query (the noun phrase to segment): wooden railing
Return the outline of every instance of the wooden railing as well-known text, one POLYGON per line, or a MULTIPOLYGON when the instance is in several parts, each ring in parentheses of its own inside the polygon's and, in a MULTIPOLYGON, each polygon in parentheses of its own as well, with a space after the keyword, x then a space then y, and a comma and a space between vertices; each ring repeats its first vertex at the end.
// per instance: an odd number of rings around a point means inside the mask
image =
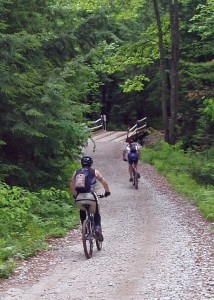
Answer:
POLYGON ((127 134, 127 139, 132 139, 132 138, 136 140, 141 136, 142 136, 145 131, 147 125, 146 123, 146 119, 148 118, 144 117, 143 119, 137 120, 136 124, 132 127, 128 129, 127 134))
POLYGON ((102 130, 106 131, 106 115, 101 115, 100 118, 95 121, 91 121, 89 127, 88 125, 88 129, 94 132, 95 131, 102 130))
MULTIPOLYGON (((145 133, 146 125, 147 127, 146 120, 147 118, 145 117, 141 119, 136 121, 136 124, 132 127, 128 129, 127 134, 127 139, 132 139, 137 140, 145 133)), ((106 115, 101 115, 100 118, 95 121, 90 121, 89 125, 87 126, 90 131, 95 132, 101 130, 106 131, 106 115)))

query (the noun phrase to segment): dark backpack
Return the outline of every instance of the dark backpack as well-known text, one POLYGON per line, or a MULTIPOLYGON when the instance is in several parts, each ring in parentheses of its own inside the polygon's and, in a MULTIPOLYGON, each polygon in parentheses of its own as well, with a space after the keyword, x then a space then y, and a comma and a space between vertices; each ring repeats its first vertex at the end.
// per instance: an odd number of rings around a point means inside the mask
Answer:
POLYGON ((75 180, 75 189, 77 192, 78 193, 85 193, 90 192, 91 188, 91 182, 89 174, 90 174, 90 170, 86 168, 83 168, 76 171, 75 180))

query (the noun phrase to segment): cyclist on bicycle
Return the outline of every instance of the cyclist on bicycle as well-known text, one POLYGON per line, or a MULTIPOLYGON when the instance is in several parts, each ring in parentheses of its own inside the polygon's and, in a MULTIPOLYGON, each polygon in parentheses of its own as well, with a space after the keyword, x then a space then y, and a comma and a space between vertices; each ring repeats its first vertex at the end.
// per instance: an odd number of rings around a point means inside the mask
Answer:
POLYGON ((123 149, 123 160, 126 161, 127 161, 127 160, 126 156, 127 158, 129 151, 130 153, 130 146, 133 145, 136 147, 137 152, 140 158, 141 151, 141 147, 142 148, 140 144, 136 142, 132 139, 127 139, 126 141, 127 143, 123 149))
MULTIPOLYGON (((96 207, 96 211, 94 215, 95 227, 95 232, 98 237, 99 237, 100 241, 103 241, 102 229, 101 224, 101 217, 99 208, 99 204, 94 189, 94 187, 96 183, 96 178, 102 184, 105 190, 105 192, 104 196, 106 197, 110 195, 109 187, 107 182, 98 170, 91 168, 91 167, 93 163, 93 159, 89 156, 85 156, 81 158, 81 162, 82 168, 75 171, 72 177, 71 183, 70 184, 70 188, 73 196, 76 200, 76 198, 78 194, 76 186, 76 176, 84 170, 87 170, 88 174, 88 182, 89 182, 87 191, 84 192, 89 193, 87 192, 92 193, 97 203, 96 207)), ((82 225, 86 217, 86 212, 82 210, 80 210, 80 218, 82 225)))
MULTIPOLYGON (((135 145, 133 144, 131 144, 130 147, 130 152, 128 154, 128 169, 130 177, 129 181, 132 182, 133 180, 132 173, 133 175, 132 169, 132 165, 134 162, 136 169, 137 172, 138 161, 139 159, 139 155, 138 153, 135 145)), ((140 174, 138 172, 137 175, 138 173, 138 178, 140 178, 140 174)))
MULTIPOLYGON (((133 181, 132 174, 132 163, 131 162, 134 158, 133 159, 131 158, 129 154, 132 153, 134 153, 134 155, 130 155, 133 156, 135 156, 136 164, 136 170, 137 168, 138 160, 139 160, 141 152, 141 145, 133 140, 134 139, 127 138, 126 142, 127 142, 123 150, 123 160, 126 161, 128 160, 129 164, 128 166, 128 170, 130 177, 129 181, 131 182, 133 181), (127 155, 127 159, 126 157, 127 155)), ((140 178, 140 174, 138 172, 138 178, 140 178)))

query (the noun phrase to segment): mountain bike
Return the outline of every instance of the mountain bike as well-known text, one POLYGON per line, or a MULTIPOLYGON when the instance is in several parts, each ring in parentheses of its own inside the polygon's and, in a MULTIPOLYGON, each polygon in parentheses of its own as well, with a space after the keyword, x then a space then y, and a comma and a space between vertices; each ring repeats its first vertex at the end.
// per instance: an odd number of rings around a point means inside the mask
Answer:
POLYGON ((138 181, 139 177, 137 176, 139 176, 136 168, 136 163, 133 162, 132 165, 132 170, 133 184, 134 185, 137 190, 138 188, 138 181))
POLYGON ((83 223, 82 228, 82 239, 84 252, 87 259, 91 258, 93 254, 94 243, 95 244, 96 244, 97 249, 99 252, 102 248, 102 241, 96 236, 95 231, 95 227, 94 214, 96 210, 97 200, 98 198, 102 198, 106 196, 102 195, 95 195, 95 197, 90 193, 86 193, 84 194, 80 194, 79 198, 76 199, 76 203, 80 209, 81 209, 86 211, 86 218, 83 223), (94 198, 97 197, 97 199, 94 198))
MULTIPOLYGON (((134 185, 137 190, 138 188, 139 175, 136 168, 137 166, 136 162, 133 162, 131 166, 132 167, 132 171, 133 185, 134 185)), ((127 159, 122 159, 125 161, 127 161, 127 159)))

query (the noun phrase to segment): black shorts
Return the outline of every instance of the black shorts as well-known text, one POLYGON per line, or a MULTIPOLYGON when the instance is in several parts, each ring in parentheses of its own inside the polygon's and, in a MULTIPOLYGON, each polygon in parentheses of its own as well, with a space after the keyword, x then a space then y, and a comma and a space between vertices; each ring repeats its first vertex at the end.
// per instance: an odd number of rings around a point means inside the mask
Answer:
POLYGON ((128 162, 131 166, 133 163, 136 164, 138 163, 138 160, 130 160, 128 162))

